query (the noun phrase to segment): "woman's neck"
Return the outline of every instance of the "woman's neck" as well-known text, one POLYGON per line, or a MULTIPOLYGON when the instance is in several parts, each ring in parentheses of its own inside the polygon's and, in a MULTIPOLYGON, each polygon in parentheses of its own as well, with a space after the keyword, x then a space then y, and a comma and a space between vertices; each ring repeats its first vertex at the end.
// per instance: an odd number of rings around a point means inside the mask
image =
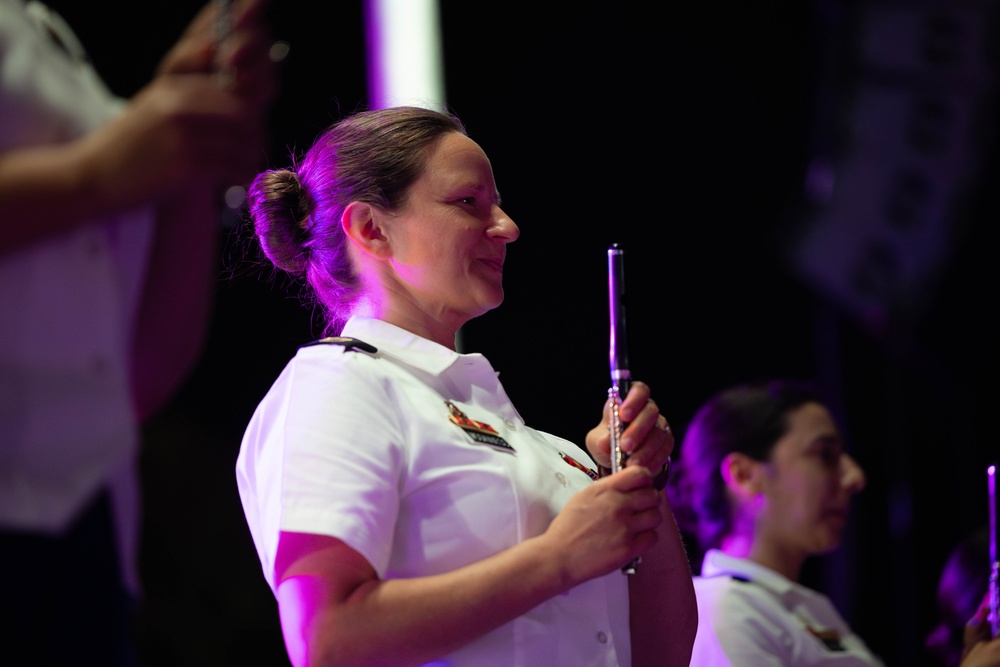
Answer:
POLYGON ((394 325, 421 337, 435 342, 454 351, 456 350, 457 329, 452 324, 436 320, 422 311, 409 308, 399 308, 388 305, 384 302, 378 303, 368 300, 361 300, 352 311, 352 314, 381 320, 394 325))

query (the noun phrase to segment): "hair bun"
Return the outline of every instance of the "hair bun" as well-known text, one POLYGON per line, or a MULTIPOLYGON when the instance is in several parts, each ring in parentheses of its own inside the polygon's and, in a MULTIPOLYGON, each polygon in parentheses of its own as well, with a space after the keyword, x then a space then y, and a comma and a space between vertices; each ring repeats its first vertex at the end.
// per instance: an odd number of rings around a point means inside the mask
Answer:
POLYGON ((254 179, 248 194, 249 205, 256 233, 264 253, 276 267, 292 275, 301 276, 306 269, 308 257, 308 222, 312 207, 310 198, 293 169, 276 169, 263 172, 254 179))

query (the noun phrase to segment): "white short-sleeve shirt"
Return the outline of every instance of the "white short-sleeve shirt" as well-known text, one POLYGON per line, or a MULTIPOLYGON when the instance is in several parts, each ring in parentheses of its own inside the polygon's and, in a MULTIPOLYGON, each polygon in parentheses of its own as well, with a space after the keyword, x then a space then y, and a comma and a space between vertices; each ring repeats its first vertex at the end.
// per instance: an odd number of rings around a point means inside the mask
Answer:
MULTIPOLYGON (((589 456, 573 443, 527 427, 504 391, 491 364, 480 354, 460 354, 379 320, 354 317, 341 333, 376 347, 376 353, 326 343, 301 348, 284 369, 254 413, 244 437, 237 463, 237 480, 244 511, 268 582, 274 590, 273 566, 280 530, 336 536, 367 558, 382 579, 425 576, 448 571, 484 559, 543 532, 570 497, 593 481, 582 468, 594 468, 589 456)), ((439 664, 502 667, 549 665, 623 666, 631 664, 626 577, 617 571, 569 590, 448 656, 439 664)))
POLYGON ((849 626, 826 596, 792 581, 774 571, 748 560, 731 557, 717 550, 709 550, 704 558, 701 575, 694 579, 699 615, 699 624, 690 664, 695 667, 884 667, 883 662, 873 654, 849 626))

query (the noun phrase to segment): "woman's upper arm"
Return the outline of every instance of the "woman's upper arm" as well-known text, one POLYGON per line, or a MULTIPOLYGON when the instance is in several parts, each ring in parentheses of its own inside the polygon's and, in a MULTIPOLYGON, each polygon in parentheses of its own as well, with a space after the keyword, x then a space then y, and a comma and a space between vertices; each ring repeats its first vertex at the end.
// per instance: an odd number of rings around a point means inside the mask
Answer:
POLYGON ((300 667, 310 664, 309 654, 317 651, 323 652, 324 639, 329 638, 329 632, 322 630, 335 622, 336 614, 353 595, 377 583, 379 578, 373 567, 360 553, 337 538, 315 534, 282 531, 279 538, 275 566, 276 596, 286 648, 293 665, 300 667))

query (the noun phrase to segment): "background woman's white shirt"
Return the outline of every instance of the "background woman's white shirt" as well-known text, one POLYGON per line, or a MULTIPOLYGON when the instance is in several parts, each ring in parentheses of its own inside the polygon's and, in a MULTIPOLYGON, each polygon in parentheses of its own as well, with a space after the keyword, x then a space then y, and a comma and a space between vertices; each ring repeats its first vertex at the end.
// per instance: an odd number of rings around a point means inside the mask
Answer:
POLYGON ((853 632, 829 599, 820 593, 790 580, 776 572, 746 559, 731 557, 717 550, 709 550, 705 555, 700 576, 694 578, 699 614, 699 625, 690 663, 692 667, 884 667, 882 661, 871 653, 860 637, 853 632))

